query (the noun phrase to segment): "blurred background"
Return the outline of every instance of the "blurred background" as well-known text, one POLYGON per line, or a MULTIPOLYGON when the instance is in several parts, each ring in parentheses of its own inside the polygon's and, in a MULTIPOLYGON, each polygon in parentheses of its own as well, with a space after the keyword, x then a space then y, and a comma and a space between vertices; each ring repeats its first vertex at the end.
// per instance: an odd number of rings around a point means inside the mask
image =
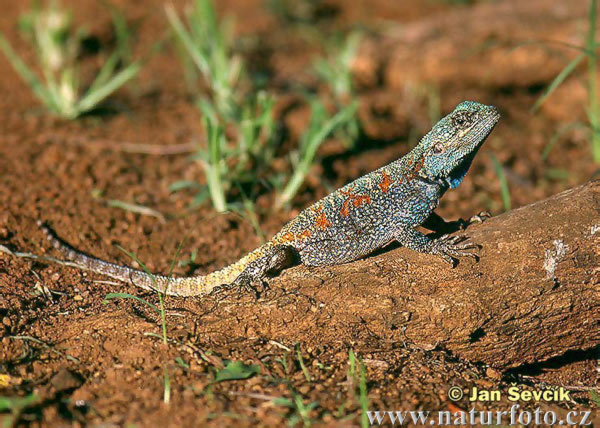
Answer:
MULTIPOLYGON (((107 146, 124 151, 156 150, 159 156, 190 152, 193 160, 163 179, 170 180, 168 199, 186 205, 209 204, 218 211, 242 210, 257 201, 280 208, 301 207, 335 188, 406 153, 437 120, 464 99, 498 105, 504 117, 484 147, 460 193, 447 195, 442 208, 448 215, 465 215, 479 208, 497 213, 547 196, 594 177, 600 160, 595 2, 430 0, 426 1, 361 1, 275 0, 201 2, 110 2, 106 1, 17 3, 5 1, 2 22, 2 77, 4 138, 50 140, 70 152, 72 143, 93 150, 107 146)), ((111 192, 103 182, 118 178, 119 173, 107 173, 108 179, 95 177, 97 192, 111 192)), ((146 174, 165 174, 167 166, 156 164, 146 174)), ((168 165, 172 159, 154 159, 168 165)))

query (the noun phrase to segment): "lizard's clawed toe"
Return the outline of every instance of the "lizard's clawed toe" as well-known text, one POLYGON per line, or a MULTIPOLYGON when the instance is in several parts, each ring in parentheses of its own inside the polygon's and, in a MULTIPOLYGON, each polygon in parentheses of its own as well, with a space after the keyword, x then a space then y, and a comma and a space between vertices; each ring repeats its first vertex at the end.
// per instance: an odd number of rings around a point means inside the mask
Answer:
POLYGON ((453 269, 457 264, 457 260, 453 257, 446 253, 439 253, 438 255, 447 263, 451 265, 453 269))
POLYGON ((269 285, 265 278, 242 274, 233 282, 230 288, 235 287, 240 293, 249 292, 253 292, 258 300, 259 296, 260 298, 261 293, 269 289, 269 285))
POLYGON ((461 219, 457 222, 459 222, 460 229, 464 231, 465 230, 471 225, 475 223, 482 223, 488 219, 492 217, 492 215, 487 211, 483 211, 479 213, 475 215, 474 215, 467 220, 461 219))
POLYGON ((476 223, 482 223, 486 220, 492 217, 491 213, 487 211, 481 211, 481 212, 477 214, 472 216, 469 220, 469 224, 476 223))
POLYGON ((465 242, 468 238, 464 236, 455 236, 445 235, 433 242, 433 253, 442 257, 444 261, 448 262, 455 268, 457 264, 456 258, 465 257, 469 257, 475 259, 475 261, 479 261, 479 257, 475 252, 479 250, 481 246, 472 242, 465 242))

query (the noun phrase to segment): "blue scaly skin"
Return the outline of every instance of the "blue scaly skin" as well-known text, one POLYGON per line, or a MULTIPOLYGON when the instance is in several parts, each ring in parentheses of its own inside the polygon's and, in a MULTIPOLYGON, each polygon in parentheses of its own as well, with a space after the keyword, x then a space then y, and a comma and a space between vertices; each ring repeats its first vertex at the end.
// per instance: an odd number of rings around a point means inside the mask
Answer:
POLYGON ((474 252, 478 248, 475 244, 461 242, 462 238, 445 235, 435 240, 416 230, 432 215, 446 191, 457 187, 463 180, 475 155, 500 118, 497 108, 470 101, 459 103, 454 111, 439 121, 407 155, 342 187, 304 210, 281 229, 271 240, 233 264, 211 274, 180 278, 171 278, 159 275, 149 275, 141 271, 101 260, 78 251, 62 241, 47 227, 39 223, 53 245, 79 266, 149 290, 156 290, 170 295, 191 296, 206 294, 227 287, 255 287, 263 284, 269 274, 277 272, 297 260, 309 266, 335 265, 356 260, 393 241, 416 251, 438 256, 454 266, 456 257, 476 257, 474 252))

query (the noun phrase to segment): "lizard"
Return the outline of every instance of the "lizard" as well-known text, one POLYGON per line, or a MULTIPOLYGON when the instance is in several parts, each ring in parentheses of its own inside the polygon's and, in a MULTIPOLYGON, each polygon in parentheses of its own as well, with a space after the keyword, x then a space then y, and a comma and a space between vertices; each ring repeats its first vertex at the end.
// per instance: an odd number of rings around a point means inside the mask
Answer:
POLYGON ((302 211, 267 242, 229 266, 209 274, 175 278, 147 273, 127 266, 110 263, 77 250, 59 238, 53 230, 38 220, 39 225, 49 241, 79 268, 93 271, 145 289, 181 297, 206 295, 230 286, 256 289, 256 285, 264 285, 270 276, 299 261, 307 266, 321 266, 347 263, 365 256, 393 241, 418 252, 439 256, 454 267, 459 257, 477 257, 478 245, 464 241, 464 237, 447 235, 434 239, 417 230, 417 226, 423 226, 429 218, 436 216, 441 219, 434 211, 445 192, 460 186, 477 152, 501 117, 495 107, 472 101, 463 101, 453 111, 436 123, 411 151, 402 157, 341 187, 302 211))

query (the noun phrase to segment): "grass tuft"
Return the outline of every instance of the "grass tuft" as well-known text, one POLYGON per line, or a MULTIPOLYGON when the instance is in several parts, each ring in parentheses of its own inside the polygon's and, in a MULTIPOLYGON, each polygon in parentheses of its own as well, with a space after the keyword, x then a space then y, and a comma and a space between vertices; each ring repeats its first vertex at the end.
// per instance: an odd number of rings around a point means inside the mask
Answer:
POLYGON ((298 342, 296 345, 296 351, 299 364, 302 371, 307 382, 311 382, 312 380, 309 372, 305 364, 301 353, 300 345, 298 342))
POLYGON ((212 0, 196 0, 191 8, 188 8, 185 14, 186 24, 177 13, 173 5, 169 4, 164 7, 167 18, 176 37, 190 61, 200 73, 210 88, 213 103, 220 115, 231 118, 236 116, 236 106, 241 100, 237 97, 240 85, 244 78, 243 63, 241 58, 233 52, 230 26, 228 22, 219 22, 212 0))
POLYGON ((163 372, 163 401, 165 404, 169 404, 171 399, 171 383, 170 378, 167 367, 165 365, 163 372))
MULTIPOLYGON (((172 5, 165 6, 165 13, 183 54, 182 58, 187 74, 199 74, 209 89, 209 96, 198 99, 198 107, 203 116, 205 147, 199 146, 194 159, 202 165, 208 189, 200 189, 194 202, 201 203, 208 197, 217 211, 222 212, 235 208, 228 199, 232 190, 254 184, 271 160, 275 124, 273 118, 274 98, 265 92, 250 93, 245 89, 251 86, 241 57, 234 53, 229 21, 219 21, 212 0, 197 0, 186 11, 183 20, 172 5), (193 73, 189 71, 189 64, 193 65, 193 73)), ((177 182, 177 189, 196 187, 194 182, 177 182)))
MULTIPOLYGON (((317 63, 316 71, 330 87, 335 99, 334 114, 330 114, 323 103, 315 99, 310 101, 312 112, 311 123, 301 138, 298 149, 292 152, 292 172, 277 172, 272 169, 277 139, 276 130, 282 127, 274 119, 275 97, 269 93, 256 90, 255 84, 248 74, 242 57, 234 52, 229 22, 218 18, 211 0, 196 0, 181 17, 172 5, 165 6, 165 12, 183 56, 184 66, 192 63, 194 73, 200 75, 209 90, 209 97, 199 97, 198 106, 203 116, 206 147, 199 148, 195 158, 202 167, 207 184, 206 189, 199 188, 195 202, 200 203, 209 198, 217 212, 233 210, 245 215, 254 213, 254 209, 248 209, 248 204, 268 183, 277 189, 276 209, 280 209, 289 203, 299 190, 316 158, 317 151, 326 138, 337 132, 343 133, 342 140, 355 140, 359 131, 356 119, 357 104, 352 85, 351 64, 359 42, 359 34, 352 34, 343 42, 341 52, 317 63), (237 189, 239 193, 234 200, 232 195, 237 189)), ((198 188, 195 183, 181 181, 173 184, 173 189, 198 188)))
POLYGON ((314 422, 311 418, 311 412, 320 406, 318 402, 312 402, 305 404, 301 395, 292 388, 290 386, 291 394, 291 398, 279 397, 272 400, 273 405, 281 406, 289 409, 290 413, 288 416, 288 424, 290 427, 294 427, 301 423, 304 428, 309 428, 314 422))
POLYGON ((226 360, 224 368, 216 371, 215 376, 214 383, 226 381, 237 380, 244 380, 259 374, 260 372, 260 366, 252 364, 248 365, 240 361, 234 361, 226 360))
POLYGON ((588 68, 588 80, 587 87, 588 97, 586 109, 590 131, 590 145, 594 162, 600 164, 600 103, 598 91, 597 73, 598 49, 600 42, 596 40, 597 9, 597 0, 590 0, 588 14, 588 30, 585 39, 585 44, 576 48, 580 53, 566 65, 547 87, 544 92, 536 101, 531 110, 534 111, 538 110, 541 106, 560 85, 569 77, 582 61, 586 60, 588 68))
POLYGON ((81 90, 78 59, 85 32, 82 28, 77 29, 73 27, 71 10, 61 7, 58 1, 52 1, 43 9, 38 2, 33 10, 23 15, 20 20, 21 31, 34 48, 41 76, 33 71, 14 50, 4 35, 0 31, 0 48, 18 74, 49 112, 66 119, 74 119, 97 108, 106 98, 138 74, 141 67, 141 61, 131 62, 119 70, 119 65, 125 62, 129 49, 127 44, 130 37, 124 18, 115 8, 110 8, 117 37, 117 48, 107 59, 87 89, 81 90))
MULTIPOLYGON (((345 107, 357 103, 357 97, 353 82, 352 66, 361 40, 361 35, 357 30, 344 35, 337 34, 331 39, 326 49, 326 57, 318 59, 314 65, 315 72, 321 81, 328 87, 337 110, 341 110, 345 107)), ((337 130, 335 134, 342 142, 347 149, 353 148, 358 139, 360 132, 360 124, 357 115, 355 114, 343 123, 337 130)))
POLYGON ((291 201, 300 188, 315 160, 316 154, 318 149, 330 134, 353 118, 357 108, 357 103, 355 102, 345 107, 332 116, 329 115, 321 101, 313 98, 310 102, 312 111, 310 123, 306 131, 302 134, 299 147, 292 155, 293 172, 286 185, 280 193, 276 202, 276 208, 280 209, 291 201))
POLYGON ((42 401, 38 395, 32 393, 24 397, 0 397, 0 412, 8 412, 10 415, 0 420, 2 423, 2 427, 8 428, 17 426, 19 421, 24 413, 30 408, 39 405, 42 401))
POLYGON ((366 376, 366 370, 364 365, 360 359, 355 354, 353 350, 349 350, 349 368, 347 376, 349 382, 352 388, 352 391, 358 402, 361 409, 361 426, 364 428, 368 428, 370 425, 367 412, 369 407, 369 403, 366 376), (355 387, 358 382, 358 388, 355 387))

